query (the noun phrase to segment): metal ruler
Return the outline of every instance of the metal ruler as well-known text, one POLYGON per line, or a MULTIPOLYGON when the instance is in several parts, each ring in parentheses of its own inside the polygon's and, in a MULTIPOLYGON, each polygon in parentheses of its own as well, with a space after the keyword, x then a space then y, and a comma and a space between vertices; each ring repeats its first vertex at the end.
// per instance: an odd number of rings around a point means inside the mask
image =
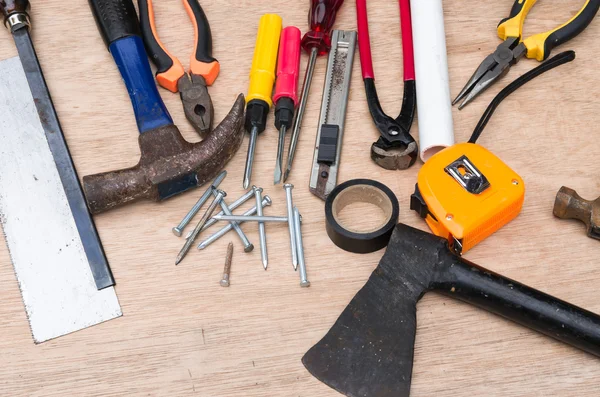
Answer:
POLYGON ((334 30, 332 36, 332 45, 329 55, 318 130, 316 140, 309 189, 315 195, 325 200, 337 184, 337 176, 341 153, 343 135, 353 63, 357 40, 357 33, 353 31, 334 30))

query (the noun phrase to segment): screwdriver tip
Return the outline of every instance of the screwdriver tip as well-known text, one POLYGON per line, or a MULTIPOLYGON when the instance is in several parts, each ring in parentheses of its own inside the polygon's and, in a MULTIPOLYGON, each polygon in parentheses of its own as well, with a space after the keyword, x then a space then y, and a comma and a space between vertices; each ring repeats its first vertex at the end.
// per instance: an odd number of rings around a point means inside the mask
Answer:
POLYGON ((268 265, 268 261, 267 260, 263 260, 263 264, 264 270, 267 270, 268 265))

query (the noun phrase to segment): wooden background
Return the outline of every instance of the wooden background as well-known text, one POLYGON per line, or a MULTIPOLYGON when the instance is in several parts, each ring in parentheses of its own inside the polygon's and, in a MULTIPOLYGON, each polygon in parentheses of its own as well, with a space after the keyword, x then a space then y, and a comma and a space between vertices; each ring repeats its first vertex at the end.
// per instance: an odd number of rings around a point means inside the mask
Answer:
MULTIPOLYGON (((307 188, 326 60, 319 59, 291 182, 295 184, 295 201, 303 214, 305 251, 311 288, 302 290, 290 262, 286 225, 268 225, 269 270, 262 270, 259 249, 247 255, 233 233, 202 252, 193 251, 178 268, 173 262, 183 242, 169 231, 199 197, 200 190, 162 203, 139 203, 94 217, 116 280, 124 317, 37 346, 33 344, 16 280, 4 244, 0 253, 0 396, 334 396, 338 394, 311 376, 300 362, 303 353, 321 338, 374 269, 383 252, 358 256, 336 248, 325 234, 323 202, 309 193, 307 188), (231 288, 225 289, 219 283, 228 241, 235 241, 231 288)), ((600 114, 596 104, 600 79, 600 23, 596 20, 583 34, 560 49, 575 49, 577 60, 539 77, 501 104, 479 142, 508 163, 527 182, 526 202, 518 218, 465 255, 468 259, 592 311, 600 312, 599 242, 586 238, 582 224, 552 218, 554 193, 565 184, 591 199, 600 195, 598 128, 600 114)), ((600 388, 600 361, 594 357, 465 304, 430 293, 419 303, 416 353, 411 396, 595 396, 600 388)), ((137 132, 129 100, 119 74, 96 29, 86 2, 32 1, 33 38, 80 176, 133 165, 138 161, 137 132)), ((211 90, 217 122, 223 118, 239 92, 246 92, 258 18, 265 12, 280 13, 286 25, 295 25, 305 31, 308 1, 208 0, 201 3, 212 24, 215 56, 221 61, 222 72, 211 90)), ((481 60, 499 44, 494 28, 510 9, 512 1, 444 1, 452 94, 457 94, 481 60)), ((339 181, 365 176, 384 182, 397 194, 401 205, 400 221, 425 229, 425 223, 408 207, 420 163, 406 171, 384 171, 369 160, 369 146, 378 137, 368 113, 357 59, 354 70, 339 181)), ((392 115, 398 113, 402 95, 401 50, 397 1, 371 0, 369 6, 374 62, 383 107, 392 115)), ((194 35, 180 0, 155 1, 158 27, 163 41, 187 66, 194 35)), ((269 129, 259 138, 253 183, 262 186, 275 202, 266 214, 285 214, 284 189, 271 185, 277 136, 271 115, 269 129)), ((507 83, 538 63, 524 59, 499 83, 462 111, 453 110, 457 142, 466 140, 489 101, 507 83)), ((526 35, 543 31, 569 19, 584 1, 545 0, 536 5, 526 23, 526 35)), ((240 196, 247 142, 227 167, 229 175, 222 185, 232 199, 240 196)), ((199 139, 184 117, 178 97, 160 89, 170 111, 187 140, 199 139)), ((354 2, 348 0, 341 10, 336 28, 356 29, 354 2)), ((1 60, 17 54, 6 30, 0 48, 1 60)), ((249 238, 258 245, 256 226, 244 225, 249 238)))

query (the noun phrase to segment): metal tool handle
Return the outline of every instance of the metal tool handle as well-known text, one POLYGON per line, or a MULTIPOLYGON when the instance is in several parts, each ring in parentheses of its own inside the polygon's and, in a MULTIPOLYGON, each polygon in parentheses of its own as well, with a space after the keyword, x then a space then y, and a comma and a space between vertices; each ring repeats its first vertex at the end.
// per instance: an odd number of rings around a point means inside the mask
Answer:
POLYGON ((94 15, 101 34, 116 63, 128 90, 134 110, 139 131, 141 133, 161 127, 174 124, 157 90, 140 34, 140 29, 132 0, 90 0, 90 6, 94 15))
POLYGON ((442 257, 439 267, 440 273, 436 275, 432 288, 450 296, 482 308, 594 355, 600 356, 600 316, 488 270, 460 258, 448 255, 442 257))

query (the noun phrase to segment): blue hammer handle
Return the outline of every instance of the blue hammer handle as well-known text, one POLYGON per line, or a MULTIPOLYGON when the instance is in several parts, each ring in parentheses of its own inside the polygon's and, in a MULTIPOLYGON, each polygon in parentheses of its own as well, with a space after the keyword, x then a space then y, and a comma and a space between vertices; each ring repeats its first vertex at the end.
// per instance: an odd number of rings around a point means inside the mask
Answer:
POLYGON ((141 36, 138 18, 132 0, 90 0, 89 2, 101 34, 118 67, 127 88, 133 107, 139 132, 143 133, 154 129, 173 124, 172 119, 158 91, 150 66, 141 36))

